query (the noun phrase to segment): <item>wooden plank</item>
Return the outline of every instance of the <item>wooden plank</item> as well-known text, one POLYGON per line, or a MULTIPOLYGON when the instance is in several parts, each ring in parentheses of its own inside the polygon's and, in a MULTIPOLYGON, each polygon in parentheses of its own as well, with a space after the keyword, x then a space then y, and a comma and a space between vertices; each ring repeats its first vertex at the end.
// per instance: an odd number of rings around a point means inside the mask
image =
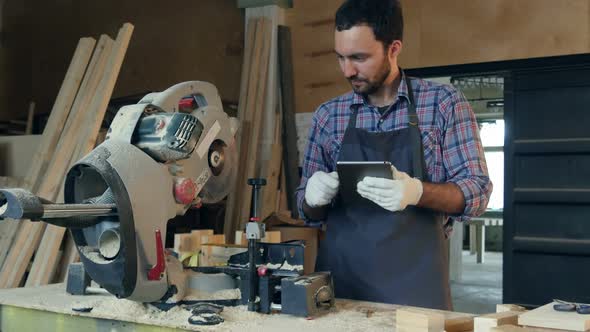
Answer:
MULTIPOLYGON (((94 114, 87 112, 91 100, 96 92, 105 72, 105 68, 113 46, 113 40, 106 35, 102 35, 96 47, 74 103, 63 132, 60 138, 57 149, 60 153, 54 155, 46 172, 46 179, 43 183, 40 192, 60 197, 56 201, 63 201, 63 192, 62 187, 65 176, 71 164, 87 154, 92 148, 82 151, 76 151, 81 136, 85 136, 86 132, 85 127, 89 118, 94 119, 94 114)), ((47 284, 54 278, 52 272, 57 264, 57 254, 64 236, 65 228, 48 224, 39 245, 39 249, 26 282, 25 287, 34 287, 47 284)), ((56 197, 44 196, 51 200, 56 200, 56 197)))
POLYGON ((5 260, 10 249, 12 245, 16 235, 19 229, 19 222, 21 221, 11 219, 7 219, 0 222, 0 267, 2 267, 5 260))
POLYGON ((250 75, 248 79, 246 95, 243 102, 243 113, 241 117, 243 131, 240 137, 240 157, 239 170, 234 198, 235 204, 233 214, 233 225, 229 231, 232 232, 237 229, 241 229, 242 222, 241 217, 242 206, 247 198, 244 195, 244 191, 247 187, 248 171, 247 164, 252 155, 250 141, 251 141, 253 124, 252 118, 254 113, 262 107, 255 107, 256 93, 258 87, 256 82, 261 80, 255 76, 259 75, 260 67, 262 65, 261 56, 264 42, 262 32, 264 25, 262 19, 256 19, 256 25, 253 46, 253 61, 250 75))
POLYGON ((245 146, 244 139, 248 133, 248 123, 243 122, 250 86, 249 82, 252 75, 251 71, 253 67, 255 58, 255 40, 257 25, 258 27, 257 19, 252 18, 248 20, 246 27, 246 35, 244 45, 244 59, 242 69, 240 88, 240 98, 238 106, 238 118, 242 123, 236 135, 236 140, 239 158, 238 165, 238 173, 235 182, 231 185, 231 189, 226 202, 226 208, 224 224, 224 231, 227 238, 231 239, 232 234, 236 229, 238 224, 236 220, 235 221, 238 202, 238 194, 240 186, 245 184, 239 183, 243 176, 243 171, 241 165, 243 165, 242 159, 243 155, 242 150, 245 146))
POLYGON ((575 312, 560 312, 553 309, 554 302, 553 302, 522 314, 518 317, 518 324, 528 326, 545 328, 562 329, 576 331, 586 331, 590 330, 590 317, 587 315, 581 315, 575 312))
POLYGON ((92 38, 81 38, 74 53, 50 114, 49 118, 44 130, 40 145, 32 160, 23 186, 31 191, 36 192, 43 177, 44 171, 51 159, 69 113, 91 56, 96 41, 92 38))
MULTIPOLYGON (((29 189, 43 197, 39 190, 42 182, 45 178, 44 171, 48 164, 60 137, 66 120, 70 112, 71 106, 79 88, 82 77, 87 67, 95 42, 93 38, 81 38, 59 92, 44 132, 40 147, 33 159, 24 184, 25 188, 29 189)), ((20 230, 0 272, 0 288, 11 288, 16 287, 20 284, 30 260, 40 241, 45 224, 22 220, 20 230)))
POLYGON ((104 74, 91 101, 90 105, 87 112, 95 117, 90 117, 87 123, 87 134, 85 140, 81 141, 76 155, 85 155, 85 151, 89 151, 94 147, 98 133, 114 88, 117 79, 133 32, 134 26, 129 23, 125 23, 119 31, 108 60, 104 74))
POLYGON ((277 118, 275 142, 272 146, 271 160, 268 163, 268 167, 264 177, 267 179, 267 185, 262 188, 262 200, 260 208, 261 211, 260 216, 261 220, 264 220, 276 211, 277 201, 280 198, 279 193, 279 186, 281 169, 282 159, 282 145, 280 142, 280 128, 281 118, 279 115, 277 118))
POLYGON ((489 332, 493 326, 494 327, 509 324, 517 324, 518 320, 518 316, 523 312, 508 311, 503 312, 495 313, 486 315, 475 317, 474 322, 474 332, 489 332))
POLYGON ((245 165, 240 166, 244 169, 244 178, 240 179, 237 190, 241 190, 242 192, 238 201, 240 203, 237 212, 237 221, 239 226, 232 231, 243 228, 247 220, 250 212, 251 188, 245 184, 248 178, 259 176, 259 170, 256 169, 257 160, 251 156, 258 156, 259 144, 259 140, 261 132, 261 125, 264 106, 266 101, 267 85, 268 62, 270 57, 270 42, 269 38, 271 31, 270 21, 265 18, 260 18, 261 25, 261 29, 256 32, 257 38, 262 45, 259 60, 259 69, 253 72, 257 73, 256 85, 252 94, 254 97, 248 99, 247 111, 252 115, 250 136, 246 156, 250 156, 247 160, 245 165), (239 183, 244 183, 240 189, 239 183))
POLYGON ((292 218, 298 218, 297 200, 294 193, 300 181, 298 166, 298 159, 297 136, 295 114, 295 101, 293 71, 291 35, 289 28, 281 26, 279 28, 279 58, 281 85, 282 107, 283 115, 282 132, 283 156, 285 176, 286 181, 283 189, 287 197, 288 208, 291 212, 292 218))
POLYGON ((68 269, 70 264, 81 261, 78 253, 77 248, 72 237, 71 232, 67 232, 65 236, 65 242, 62 256, 58 265, 58 271, 56 271, 56 274, 51 283, 64 283, 67 279, 68 269))

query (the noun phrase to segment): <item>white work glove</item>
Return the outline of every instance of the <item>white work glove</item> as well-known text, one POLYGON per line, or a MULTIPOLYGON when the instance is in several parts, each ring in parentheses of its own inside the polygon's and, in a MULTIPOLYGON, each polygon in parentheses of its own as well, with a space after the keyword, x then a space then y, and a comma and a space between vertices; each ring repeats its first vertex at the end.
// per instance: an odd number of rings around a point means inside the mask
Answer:
POLYGON ((393 180, 384 178, 370 177, 365 177, 362 181, 357 184, 357 192, 363 197, 372 201, 385 209, 393 212, 403 210, 409 205, 416 205, 419 201, 423 192, 422 182, 415 178, 411 178, 407 173, 399 171, 392 165, 393 180))
POLYGON ((339 180, 337 172, 328 173, 321 171, 316 171, 308 180, 305 192, 305 202, 311 207, 316 207, 328 205, 337 194, 339 185, 339 180))

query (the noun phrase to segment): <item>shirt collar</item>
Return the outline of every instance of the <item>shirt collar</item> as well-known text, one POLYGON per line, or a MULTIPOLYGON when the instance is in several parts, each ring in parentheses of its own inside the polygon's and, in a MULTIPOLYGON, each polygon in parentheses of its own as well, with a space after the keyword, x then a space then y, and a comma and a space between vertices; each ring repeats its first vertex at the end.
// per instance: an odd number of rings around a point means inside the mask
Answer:
MULTIPOLYGON (((398 99, 402 97, 407 98, 405 99, 409 102, 408 88, 406 82, 406 77, 404 72, 400 67, 401 81, 397 91, 397 97, 398 99)), ((369 106, 369 104, 367 100, 362 95, 355 92, 353 92, 353 96, 352 105, 362 105, 369 106)))

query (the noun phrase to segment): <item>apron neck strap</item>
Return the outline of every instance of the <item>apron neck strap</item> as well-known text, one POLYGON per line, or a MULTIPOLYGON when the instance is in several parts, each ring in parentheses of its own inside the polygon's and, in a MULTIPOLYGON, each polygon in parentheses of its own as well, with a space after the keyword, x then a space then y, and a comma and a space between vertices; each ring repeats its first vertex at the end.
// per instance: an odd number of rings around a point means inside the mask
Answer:
POLYGON ((414 98, 413 89, 411 83, 411 79, 404 75, 407 87, 409 99, 408 112, 408 127, 409 127, 413 137, 412 141, 414 146, 413 147, 413 177, 423 181, 426 180, 426 174, 421 133, 418 125, 419 123, 419 119, 417 115, 415 99, 414 98))
POLYGON ((414 97, 413 90, 411 83, 411 79, 410 79, 404 74, 402 69, 402 74, 404 77, 406 83, 408 94, 409 99, 408 112, 408 122, 410 126, 417 126, 418 122, 418 118, 417 114, 415 101, 414 97))

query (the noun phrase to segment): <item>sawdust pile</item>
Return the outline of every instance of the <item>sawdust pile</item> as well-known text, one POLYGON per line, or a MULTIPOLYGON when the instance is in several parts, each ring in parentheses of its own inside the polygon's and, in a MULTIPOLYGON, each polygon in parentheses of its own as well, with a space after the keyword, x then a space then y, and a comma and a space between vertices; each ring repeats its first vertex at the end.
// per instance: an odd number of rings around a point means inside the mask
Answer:
POLYGON ((237 289, 232 289, 222 290, 211 293, 192 289, 188 291, 183 300, 191 301, 192 300, 212 300, 219 299, 217 300, 234 299, 241 299, 241 293, 239 288, 235 288, 237 289))
POLYGON ((150 305, 123 299, 110 298, 94 303, 92 313, 99 316, 112 319, 117 319, 130 320, 139 323, 152 325, 175 326, 182 328, 190 328, 191 326, 188 322, 190 312, 180 307, 175 307, 166 312, 150 305))
MULTIPOLYGON (((246 306, 226 307, 221 314, 225 322, 219 325, 211 326, 196 326, 188 323, 190 312, 180 307, 175 307, 168 311, 162 311, 148 304, 144 304, 122 299, 108 298, 93 303, 92 315, 110 319, 124 320, 147 324, 203 331, 283 331, 287 332, 316 331, 391 331, 395 325, 395 313, 390 310, 379 311, 374 309, 356 306, 349 304, 339 304, 334 308, 322 315, 313 319, 309 319, 280 314, 267 315, 248 311, 246 306)), ((225 291, 229 297, 230 292, 225 291)))

